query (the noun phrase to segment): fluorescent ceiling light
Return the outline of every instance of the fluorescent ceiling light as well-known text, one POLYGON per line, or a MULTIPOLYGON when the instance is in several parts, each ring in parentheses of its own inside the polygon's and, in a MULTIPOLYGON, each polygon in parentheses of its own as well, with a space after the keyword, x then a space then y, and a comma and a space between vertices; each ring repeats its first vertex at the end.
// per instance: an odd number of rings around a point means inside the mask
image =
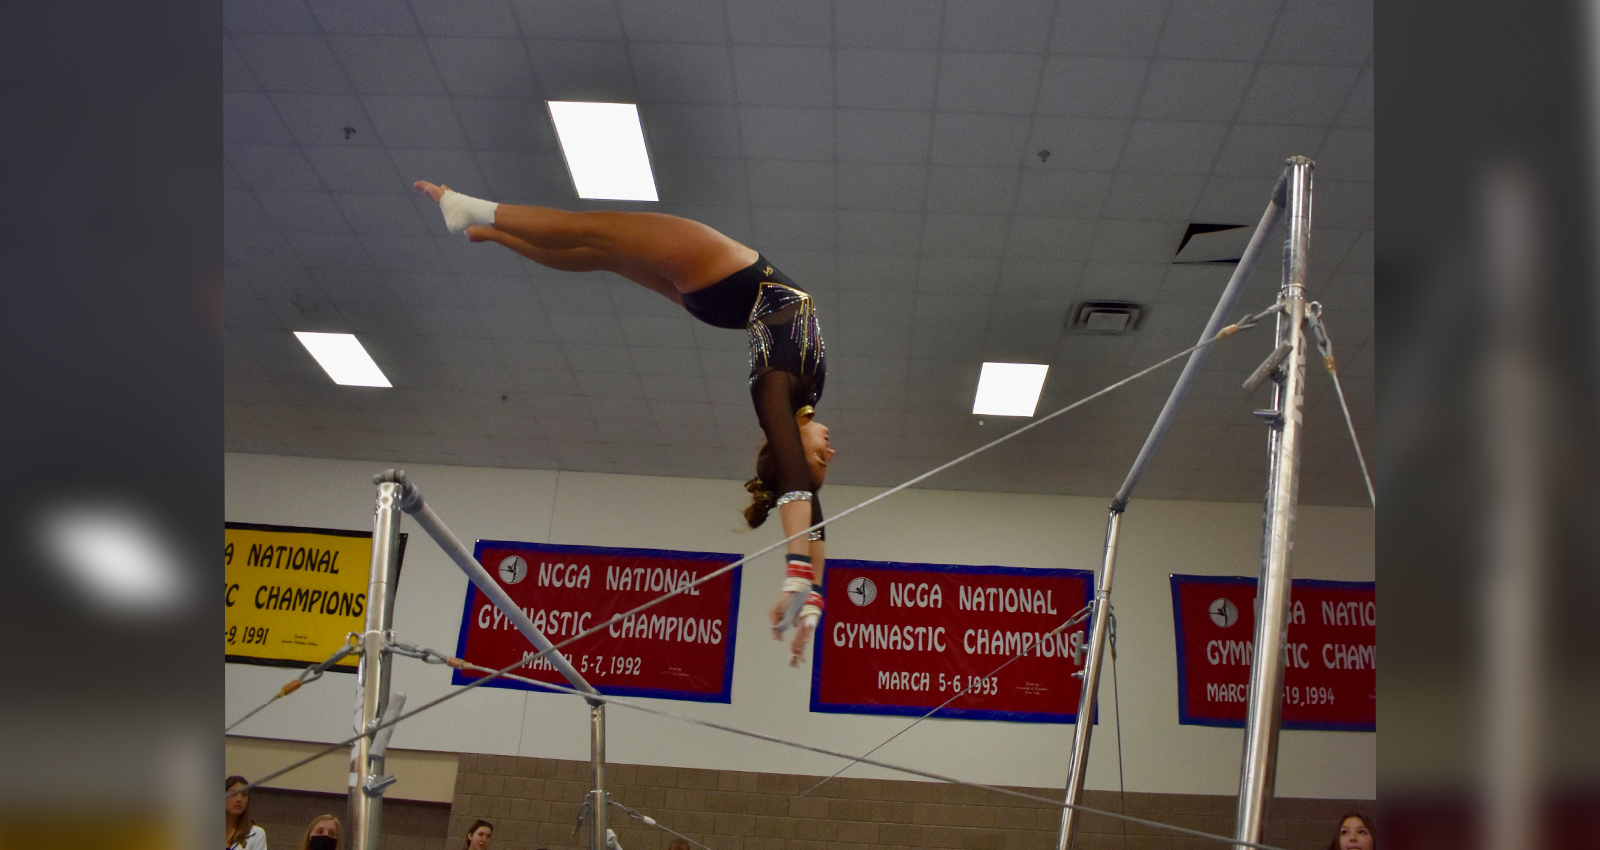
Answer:
POLYGON ((1049 365, 1012 363, 985 362, 982 368, 973 408, 973 414, 1032 417, 1034 413, 1049 365))
POLYGON ((548 105, 579 197, 589 199, 657 201, 658 197, 645 146, 637 108, 635 104, 549 101, 548 105))
POLYGON ((392 387, 390 383, 370 356, 352 334, 334 333, 294 332, 296 336, 322 367, 337 384, 349 386, 392 387))

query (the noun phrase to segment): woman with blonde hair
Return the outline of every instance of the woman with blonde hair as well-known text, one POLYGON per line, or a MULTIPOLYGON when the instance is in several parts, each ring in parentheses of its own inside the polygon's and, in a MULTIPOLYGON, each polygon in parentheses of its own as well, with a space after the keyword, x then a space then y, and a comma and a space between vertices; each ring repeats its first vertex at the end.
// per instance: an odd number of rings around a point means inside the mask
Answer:
POLYGON ((337 850, 341 829, 341 824, 337 817, 330 814, 324 814, 318 816, 311 821, 303 838, 300 850, 337 850))

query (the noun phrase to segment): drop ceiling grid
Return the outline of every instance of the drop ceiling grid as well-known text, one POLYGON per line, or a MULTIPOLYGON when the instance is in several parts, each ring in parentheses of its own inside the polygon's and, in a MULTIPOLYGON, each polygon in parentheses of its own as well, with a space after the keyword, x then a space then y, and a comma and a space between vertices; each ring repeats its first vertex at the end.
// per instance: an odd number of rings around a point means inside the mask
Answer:
MULTIPOLYGON (((1083 376, 1111 377, 1159 350, 1189 344, 1215 293, 1174 291, 1163 259, 1184 219, 1217 210, 1253 222, 1271 181, 1219 173, 1233 137, 1308 90, 1324 136, 1352 124, 1336 145, 1358 164, 1348 184, 1332 184, 1319 211, 1336 226, 1370 228, 1370 153, 1363 165, 1362 86, 1370 87, 1370 47, 1304 57, 1284 34, 1328 14, 1324 3, 1226 3, 1271 12, 1272 21, 1250 30, 1200 38, 1168 30, 1166 3, 1153 37, 1057 52, 1050 45, 1070 45, 1086 10, 1073 3, 1019 2, 1011 15, 995 15, 990 4, 910 4, 938 15, 873 17, 864 4, 696 4, 685 19, 653 17, 651 4, 598 4, 558 33, 530 31, 553 22, 548 4, 493 5, 443 15, 438 4, 377 3, 373 13, 319 4, 270 12, 227 6, 224 38, 230 448, 455 457, 456 461, 626 470, 741 470, 752 447, 736 336, 692 327, 665 302, 621 284, 562 281, 514 257, 475 249, 434 229, 435 213, 404 180, 415 173, 451 173, 452 186, 497 196, 556 203, 571 190, 540 113, 511 121, 506 108, 606 80, 623 95, 639 94, 669 210, 752 240, 814 288, 829 324, 830 397, 841 434, 870 430, 860 441, 874 456, 904 444, 910 420, 934 414, 961 417, 978 357, 1003 355, 1053 363, 1061 390, 1088 389, 1083 376), (386 369, 416 379, 392 403, 349 403, 284 339, 289 329, 347 329, 361 333, 386 369), (1106 288, 1150 300, 1149 334, 1122 349, 1080 345, 1059 329, 1068 304, 1106 288), (1067 115, 1045 115, 1047 83, 1064 67, 1139 71, 1138 95, 1050 107, 1067 115), (1064 128, 1101 128, 1100 142, 1081 136, 1073 171, 1030 162, 1036 140, 1064 128), (1205 131, 1210 159, 1174 169, 1133 155, 1183 147, 1181 131, 1205 131), (695 464, 651 464, 662 445, 689 448, 697 431, 714 422, 715 436, 695 464), (448 406, 518 397, 514 414, 446 416, 448 406), (1309 58, 1311 81, 1291 80, 1280 66, 1309 58), (336 124, 356 128, 351 139, 317 138, 317 128, 336 124), (1334 186, 1348 185, 1353 200, 1341 207, 1334 186)), ((1331 247, 1342 256, 1317 282, 1371 308, 1370 229, 1331 247)), ((1141 434, 1171 378, 1091 419, 1099 442, 1141 434)), ((861 484, 918 461, 937 464, 938 441, 863 464, 861 484)), ((1061 492, 1097 492, 1069 471, 1061 492)), ((1360 367, 1367 349, 1352 336, 1348 356, 1360 367)), ((1017 486, 1043 487, 1033 472, 1015 475, 1017 486)), ((1212 498, 1255 498, 1227 486, 1212 498)))

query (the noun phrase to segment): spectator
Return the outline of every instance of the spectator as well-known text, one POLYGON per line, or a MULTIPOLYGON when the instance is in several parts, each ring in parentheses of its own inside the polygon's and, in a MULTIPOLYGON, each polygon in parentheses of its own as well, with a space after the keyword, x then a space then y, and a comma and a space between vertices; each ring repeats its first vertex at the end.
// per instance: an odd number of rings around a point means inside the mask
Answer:
POLYGON ((225 778, 225 847, 229 850, 267 850, 267 842, 262 827, 255 825, 249 816, 249 792, 243 789, 250 783, 243 776, 233 775, 225 778))
POLYGON ((685 839, 674 839, 668 846, 668 850, 691 850, 690 844, 685 839))
POLYGON ((1363 814, 1352 812, 1342 818, 1337 832, 1329 846, 1329 850, 1376 850, 1376 832, 1374 823, 1363 814))
POLYGON ((317 817, 310 823, 304 836, 300 850, 337 850, 341 829, 341 823, 336 817, 330 814, 325 814, 317 817))
POLYGON ((465 850, 489 850, 494 829, 493 825, 484 820, 480 819, 473 822, 466 835, 465 850))

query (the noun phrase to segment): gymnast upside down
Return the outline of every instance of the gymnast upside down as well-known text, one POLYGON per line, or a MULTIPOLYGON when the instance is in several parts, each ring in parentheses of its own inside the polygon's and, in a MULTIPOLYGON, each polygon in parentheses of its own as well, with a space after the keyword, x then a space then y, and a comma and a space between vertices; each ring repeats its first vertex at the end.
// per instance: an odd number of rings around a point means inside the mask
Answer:
MULTIPOLYGON (((787 538, 824 519, 817 495, 833 455, 828 428, 812 419, 825 379, 825 350, 812 297, 754 250, 699 222, 660 213, 599 211, 571 212, 542 207, 499 204, 467 196, 420 180, 414 186, 439 204, 448 228, 475 242, 494 241, 546 267, 572 272, 611 271, 681 304, 694 317, 719 328, 746 329, 750 345, 750 392, 765 439, 757 457, 756 476, 745 484, 753 500, 743 513, 750 527, 760 526, 776 506, 787 538)), ((798 629, 790 645, 790 666, 799 665, 822 612, 821 584, 825 566, 824 529, 788 542, 785 575, 779 597, 768 614, 775 640, 781 640, 790 627, 798 629)))

